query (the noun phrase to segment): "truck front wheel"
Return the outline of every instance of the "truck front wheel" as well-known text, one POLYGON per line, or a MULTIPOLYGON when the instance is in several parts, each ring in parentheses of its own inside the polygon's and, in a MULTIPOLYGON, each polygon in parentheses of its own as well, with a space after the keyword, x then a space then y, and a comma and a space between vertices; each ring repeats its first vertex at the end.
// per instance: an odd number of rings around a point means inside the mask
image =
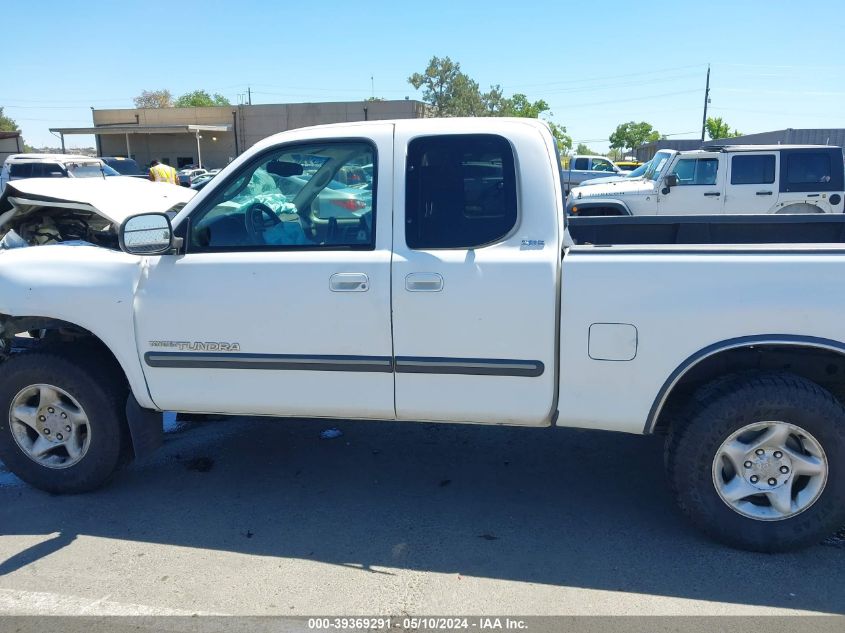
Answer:
POLYGON ((31 352, 12 356, 0 366, 0 460, 16 475, 33 486, 51 493, 75 493, 93 490, 107 482, 120 465, 122 453, 126 445, 124 409, 127 391, 122 380, 115 377, 108 364, 97 364, 96 358, 51 352, 31 352))
POLYGON ((680 508, 694 523, 716 539, 738 548, 769 552, 790 550, 819 542, 845 524, 845 409, 830 393, 811 381, 787 372, 721 380, 703 388, 693 400, 685 416, 674 425, 667 440, 667 462, 668 476, 680 508))

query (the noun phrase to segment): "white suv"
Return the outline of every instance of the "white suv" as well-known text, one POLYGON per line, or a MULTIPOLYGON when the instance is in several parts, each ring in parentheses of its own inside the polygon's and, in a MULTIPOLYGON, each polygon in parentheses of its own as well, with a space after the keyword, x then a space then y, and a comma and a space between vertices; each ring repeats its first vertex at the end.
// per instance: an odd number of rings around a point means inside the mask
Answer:
POLYGON ((58 154, 13 154, 6 159, 0 171, 0 193, 8 181, 29 178, 40 178, 69 177, 74 178, 116 176, 121 175, 99 159, 80 155, 58 154))
POLYGON ((748 214, 783 213, 843 213, 845 165, 841 148, 828 146, 775 145, 771 146, 733 146, 682 152, 661 149, 654 157, 642 177, 573 188, 567 202, 567 212, 579 215, 657 215, 748 214))

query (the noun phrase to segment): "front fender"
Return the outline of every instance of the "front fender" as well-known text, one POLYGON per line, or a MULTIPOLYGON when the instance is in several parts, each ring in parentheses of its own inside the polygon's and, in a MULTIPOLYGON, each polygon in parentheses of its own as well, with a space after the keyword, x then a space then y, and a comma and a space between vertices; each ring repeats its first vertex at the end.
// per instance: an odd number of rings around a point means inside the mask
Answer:
POLYGON ((576 213, 571 210, 575 207, 580 212, 581 209, 597 208, 609 208, 618 209, 621 215, 632 215, 630 208, 624 200, 618 198, 608 197, 600 197, 586 197, 579 199, 574 199, 570 198, 567 202, 567 213, 576 213))
POLYGON ((71 323, 90 332, 106 345, 123 369, 135 398, 142 407, 155 408, 148 391, 138 355, 134 332, 134 299, 144 260, 139 257, 95 246, 48 245, 0 251, 0 314, 18 317, 43 317, 71 323))

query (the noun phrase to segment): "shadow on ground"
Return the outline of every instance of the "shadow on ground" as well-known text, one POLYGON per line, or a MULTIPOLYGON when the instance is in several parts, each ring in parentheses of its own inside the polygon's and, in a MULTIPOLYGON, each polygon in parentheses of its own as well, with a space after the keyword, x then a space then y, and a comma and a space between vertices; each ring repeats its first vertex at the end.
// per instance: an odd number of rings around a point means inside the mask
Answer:
POLYGON ((52 497, 26 487, 0 488, 0 533, 57 536, 0 562, 0 575, 11 573, 85 535, 315 561, 386 573, 401 568, 544 584, 844 613, 845 550, 820 546, 788 555, 762 555, 727 549, 700 536, 676 512, 662 479, 662 443, 656 438, 564 429, 531 429, 382 422, 345 422, 333 425, 315 420, 240 419, 191 425, 169 436, 165 447, 150 462, 133 465, 105 490, 77 497, 52 497), (340 438, 320 440, 319 433, 332 425, 344 430, 340 438))

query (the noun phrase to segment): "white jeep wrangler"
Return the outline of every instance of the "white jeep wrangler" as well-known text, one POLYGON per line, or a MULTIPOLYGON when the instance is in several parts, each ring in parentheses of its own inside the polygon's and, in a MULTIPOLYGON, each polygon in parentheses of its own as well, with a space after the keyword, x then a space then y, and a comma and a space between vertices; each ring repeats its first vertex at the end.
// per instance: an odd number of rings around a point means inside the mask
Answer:
POLYGON ((825 146, 776 145, 772 146, 734 146, 681 152, 663 149, 657 153, 641 178, 573 188, 567 202, 567 212, 579 215, 646 215, 804 213, 843 213, 843 173, 845 165, 841 148, 825 146))

